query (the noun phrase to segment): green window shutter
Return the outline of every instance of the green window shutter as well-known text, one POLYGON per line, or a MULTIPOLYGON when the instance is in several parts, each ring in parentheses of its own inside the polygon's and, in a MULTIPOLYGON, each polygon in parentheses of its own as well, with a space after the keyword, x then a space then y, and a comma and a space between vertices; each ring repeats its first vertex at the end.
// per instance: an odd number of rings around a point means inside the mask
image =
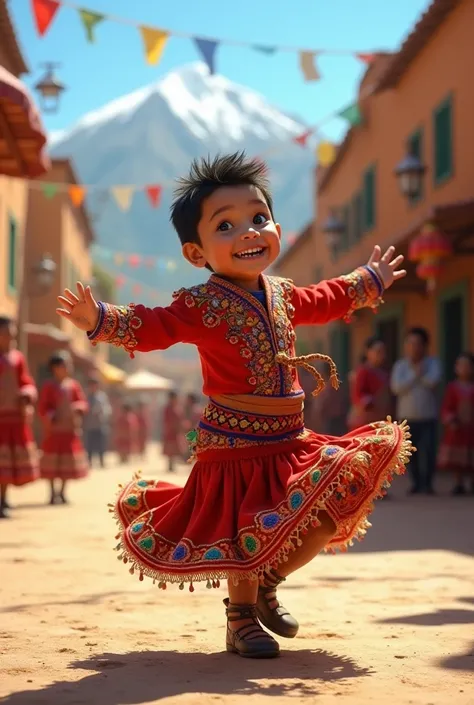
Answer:
MULTIPOLYGON (((411 153, 423 163, 424 159, 424 133, 421 127, 412 134, 408 140, 411 153)), ((420 179, 420 186, 418 192, 410 198, 410 202, 414 204, 423 199, 424 196, 423 179, 420 179)))
POLYGON ((452 102, 450 97, 435 109, 433 118, 434 126, 434 178, 435 184, 439 184, 443 182, 452 175, 453 160, 452 155, 452 131, 453 127, 452 120, 452 102))
POLYGON ((346 251, 350 246, 350 205, 343 206, 341 219, 344 226, 344 231, 342 235, 341 242, 341 251, 346 251))
POLYGON ((8 288, 14 291, 16 290, 17 276, 17 223, 15 219, 12 215, 9 215, 8 222, 9 226, 8 235, 8 288))
POLYGON ((376 213, 376 174, 375 167, 372 167, 365 172, 363 181, 364 205, 364 231, 370 230, 375 227, 376 213))

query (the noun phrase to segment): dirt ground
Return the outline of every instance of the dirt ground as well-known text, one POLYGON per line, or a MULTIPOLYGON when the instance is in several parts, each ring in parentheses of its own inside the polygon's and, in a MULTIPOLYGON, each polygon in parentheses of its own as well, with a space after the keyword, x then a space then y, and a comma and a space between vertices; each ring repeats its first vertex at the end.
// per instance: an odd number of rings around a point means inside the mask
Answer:
MULTIPOLYGON (((302 625, 296 640, 282 641, 283 657, 274 661, 251 662, 224 652, 224 590, 207 590, 204 584, 197 585, 194 594, 171 587, 165 593, 129 574, 112 550, 116 528, 105 506, 114 496, 116 483, 128 479, 131 469, 110 467, 71 487, 71 507, 45 507, 46 489, 44 482, 13 492, 14 518, 0 523, 0 700, 7 705, 108 705, 242 703, 246 697, 253 704, 333 703, 336 695, 339 705, 447 705, 474 705, 474 497, 405 497, 406 481, 398 480, 392 498, 379 504, 372 518, 373 527, 365 541, 347 555, 322 556, 296 575, 280 593, 302 625)), ((154 448, 149 462, 142 468, 154 475, 163 464, 154 448)), ((184 483, 188 467, 181 467, 178 480, 184 483)))

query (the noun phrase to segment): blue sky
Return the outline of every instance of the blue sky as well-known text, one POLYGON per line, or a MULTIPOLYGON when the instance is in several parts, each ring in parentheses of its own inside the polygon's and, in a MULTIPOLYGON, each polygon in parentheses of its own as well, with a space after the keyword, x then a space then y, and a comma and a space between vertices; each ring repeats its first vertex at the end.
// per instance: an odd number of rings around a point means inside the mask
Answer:
MULTIPOLYGON (((258 44, 294 46, 309 49, 351 49, 364 52, 379 49, 395 50, 429 4, 429 0, 293 0, 289 3, 282 0, 243 0, 233 3, 222 0, 171 0, 84 0, 84 8, 124 17, 141 24, 217 38, 226 38, 258 44)), ((25 81, 31 86, 41 75, 40 64, 45 61, 59 61, 62 65, 58 73, 68 88, 62 99, 60 111, 55 115, 43 117, 48 130, 62 129, 74 123, 81 115, 133 90, 156 81, 168 72, 200 58, 191 40, 171 37, 159 66, 146 65, 139 35, 135 28, 106 20, 97 27, 95 44, 88 44, 76 11, 65 6, 61 8, 46 36, 39 38, 34 27, 29 0, 8 0, 19 38, 32 74, 25 81)), ((218 49, 217 70, 236 82, 246 85, 265 95, 273 104, 314 124, 328 114, 346 106, 354 99, 362 69, 360 63, 349 56, 321 56, 317 64, 323 79, 315 83, 305 83, 300 72, 297 54, 281 52, 269 57, 245 47, 223 46, 218 49)), ((329 137, 338 138, 344 125, 338 120, 324 130, 329 137)))

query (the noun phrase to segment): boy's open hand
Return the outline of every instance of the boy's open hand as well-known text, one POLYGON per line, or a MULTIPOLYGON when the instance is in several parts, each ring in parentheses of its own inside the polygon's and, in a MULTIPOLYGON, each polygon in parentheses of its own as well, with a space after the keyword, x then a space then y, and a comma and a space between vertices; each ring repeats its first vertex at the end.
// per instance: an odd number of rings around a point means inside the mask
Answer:
POLYGON ((382 281, 385 289, 391 286, 393 282, 406 276, 407 272, 403 269, 396 269, 402 264, 404 259, 403 255, 399 255, 394 258, 395 248, 391 245, 383 255, 382 254, 380 246, 376 245, 367 264, 376 272, 382 281))
POLYGON ((99 307, 93 296, 89 286, 85 288, 81 282, 77 282, 77 295, 68 289, 64 289, 64 295, 57 297, 61 307, 56 309, 57 313, 74 324, 78 328, 85 331, 93 331, 98 323, 99 315, 99 307))

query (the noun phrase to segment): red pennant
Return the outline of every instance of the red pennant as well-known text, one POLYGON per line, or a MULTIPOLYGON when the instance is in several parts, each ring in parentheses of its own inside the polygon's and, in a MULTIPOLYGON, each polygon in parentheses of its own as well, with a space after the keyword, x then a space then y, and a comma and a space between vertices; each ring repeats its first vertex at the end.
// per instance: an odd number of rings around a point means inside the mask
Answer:
POLYGON ((31 5, 37 31, 40 36, 44 36, 52 22, 60 6, 59 3, 54 0, 31 0, 31 5))
POLYGON ((125 279, 122 275, 118 275, 115 279, 115 283, 117 287, 118 288, 122 288, 125 283, 125 279))
POLYGON ((307 143, 308 138, 312 135, 313 131, 312 129, 308 129, 308 130, 293 139, 293 141, 303 147, 305 147, 307 143))
POLYGON ((297 238, 297 234, 292 232, 293 233, 288 233, 287 237, 286 239, 288 244, 291 246, 294 244, 297 238))
POLYGON ((135 268, 139 266, 141 262, 141 257, 136 254, 132 254, 128 256, 128 263, 131 267, 135 268))
POLYGON ((146 187, 146 192, 150 202, 153 207, 158 207, 161 197, 162 188, 158 185, 151 185, 146 187))
POLYGON ((357 53, 356 56, 361 62, 367 65, 369 65, 373 62, 376 57, 376 55, 372 53, 357 53))

